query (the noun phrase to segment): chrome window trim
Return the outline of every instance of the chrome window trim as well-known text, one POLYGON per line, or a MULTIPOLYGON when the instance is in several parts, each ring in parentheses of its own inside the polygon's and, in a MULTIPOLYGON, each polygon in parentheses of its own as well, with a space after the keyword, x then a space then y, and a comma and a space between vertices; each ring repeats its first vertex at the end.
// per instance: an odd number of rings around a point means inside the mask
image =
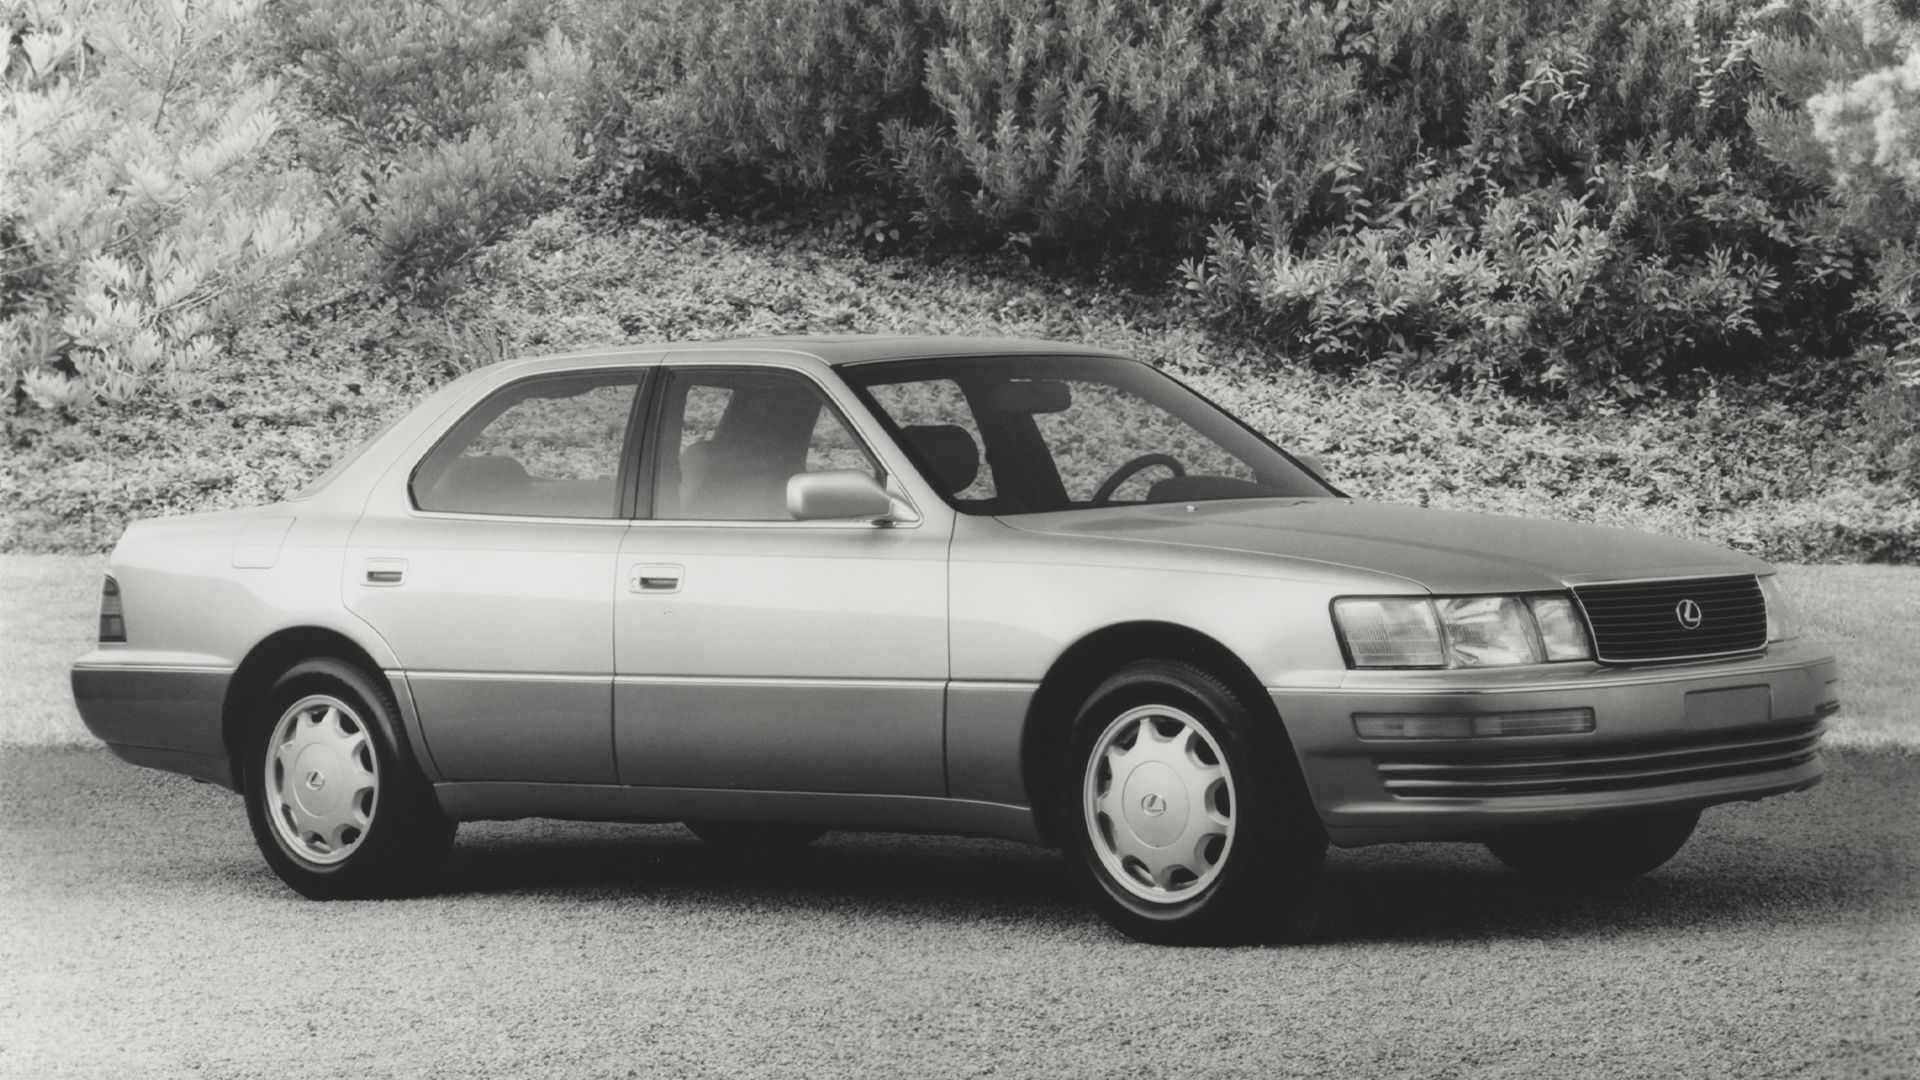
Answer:
POLYGON ((437 511, 421 510, 411 505, 409 497, 408 516, 416 518, 503 523, 580 525, 624 527, 633 523, 633 519, 617 517, 610 518, 562 517, 477 513, 453 511, 437 511))
POLYGON ((870 529, 894 531, 918 528, 924 518, 908 521, 852 519, 834 519, 799 521, 720 519, 667 519, 635 518, 629 524, 639 527, 717 528, 844 529, 870 529))

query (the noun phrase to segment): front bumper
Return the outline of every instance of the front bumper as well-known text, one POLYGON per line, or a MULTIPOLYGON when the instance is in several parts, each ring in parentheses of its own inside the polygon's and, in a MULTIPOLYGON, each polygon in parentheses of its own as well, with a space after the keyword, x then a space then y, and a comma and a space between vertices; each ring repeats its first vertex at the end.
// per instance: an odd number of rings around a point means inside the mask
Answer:
POLYGON ((1268 688, 1295 747, 1310 792, 1334 844, 1345 846, 1412 840, 1485 840, 1505 828, 1576 821, 1594 816, 1712 805, 1799 790, 1818 784, 1824 769, 1817 747, 1822 720, 1837 709, 1837 665, 1824 648, 1798 640, 1773 645, 1764 655, 1730 661, 1629 667, 1571 664, 1477 671, 1351 671, 1337 688, 1268 688), (1361 739, 1354 730, 1354 713, 1445 715, 1547 711, 1592 708, 1595 730, 1585 734, 1436 739, 1361 739))

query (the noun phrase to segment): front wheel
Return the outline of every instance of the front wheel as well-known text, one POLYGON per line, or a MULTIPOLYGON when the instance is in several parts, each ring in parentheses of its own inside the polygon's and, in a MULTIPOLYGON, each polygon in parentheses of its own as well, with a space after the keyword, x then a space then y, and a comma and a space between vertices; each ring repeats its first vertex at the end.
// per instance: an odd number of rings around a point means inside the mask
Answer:
POLYGON ((245 796, 252 833, 270 868, 291 888, 312 900, 400 896, 419 891, 452 842, 456 825, 444 815, 397 729, 397 710, 389 691, 352 665, 327 658, 298 663, 282 675, 268 692, 245 747, 245 796))
POLYGON ((1169 660, 1131 664, 1095 688, 1075 720, 1061 774, 1064 797, 1059 829, 1088 898, 1108 922, 1137 940, 1168 944, 1216 943, 1301 936, 1310 924, 1326 842, 1284 738, 1271 721, 1255 715, 1226 684, 1198 668, 1169 660))
POLYGON ((1595 884, 1625 880, 1647 873, 1670 860, 1689 839, 1700 817, 1698 808, 1601 819, 1587 822, 1521 828, 1486 844, 1493 855, 1513 870, 1552 884, 1595 884))

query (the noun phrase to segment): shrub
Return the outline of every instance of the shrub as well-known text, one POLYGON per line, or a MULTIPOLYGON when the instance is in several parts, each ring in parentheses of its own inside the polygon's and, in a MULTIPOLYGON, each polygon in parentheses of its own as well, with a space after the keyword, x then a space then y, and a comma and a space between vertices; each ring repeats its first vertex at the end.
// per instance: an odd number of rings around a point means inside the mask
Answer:
POLYGON ((78 408, 99 399, 122 404, 155 387, 179 384, 208 369, 230 340, 299 272, 299 258, 321 229, 307 177, 286 171, 276 159, 280 121, 276 84, 249 68, 244 46, 255 29, 253 1, 226 0, 182 6, 155 0, 74 1, 16 8, 4 66, 9 99, 0 117, 0 347, 5 353, 5 390, 49 408, 78 408))
POLYGON ((343 209, 345 232, 363 246, 373 274, 388 293, 442 301, 473 275, 483 250, 562 198, 577 162, 577 102, 589 67, 586 55, 562 32, 550 5, 531 0, 476 6, 443 0, 290 0, 280 11, 280 49, 298 64, 299 84, 316 116, 303 148, 318 170, 335 178, 331 196, 343 209))
POLYGON ((1262 176, 1289 170, 1297 157, 1349 152, 1394 159, 1408 152, 1417 137, 1410 123, 1361 103, 1370 124, 1351 125, 1358 75, 1315 60, 1339 53, 1360 27, 1345 5, 1283 5, 1251 0, 1166 5, 1134 0, 890 0, 873 5, 846 0, 758 0, 722 5, 660 0, 608 5, 599 62, 600 163, 625 190, 673 188, 675 172, 711 197, 755 200, 759 181, 790 193, 853 193, 875 212, 910 213, 920 224, 947 235, 981 234, 1110 255, 1136 249, 1150 260, 1198 243, 1209 220, 1227 214, 1262 176))
POLYGON ((866 236, 892 240, 906 221, 926 240, 998 243, 1083 264, 1181 267, 1177 280, 1214 316, 1245 324, 1290 354, 1339 370, 1373 363, 1420 378, 1495 379, 1514 391, 1634 400, 1654 389, 1698 391, 1719 376, 1762 382, 1799 399, 1842 400, 1872 380, 1871 348, 1915 336, 1916 314, 1880 285, 1887 241, 1904 242, 1916 218, 1904 201, 1834 176, 1835 160, 1874 163, 1908 144, 1907 22, 1870 0, 1420 0, 1274 4, 1259 0, 965 0, 929 2, 624 0, 600 15, 595 156, 605 187, 624 198, 669 196, 753 211, 823 199, 866 236))
POLYGON ((1880 338, 1869 285, 1878 238, 1857 215, 1845 214, 1781 116, 1799 115, 1795 81, 1842 63, 1816 39, 1826 26, 1806 4, 1741 10, 1637 0, 1569 6, 1552 32, 1531 31, 1519 21, 1520 5, 1499 5, 1478 25, 1461 21, 1449 0, 1397 8, 1394 31, 1377 39, 1407 54, 1410 104, 1467 96, 1465 126, 1434 139, 1395 202, 1312 231, 1301 230, 1296 216, 1256 204, 1237 229, 1216 229, 1205 257, 1183 267, 1183 283, 1215 313, 1245 317, 1319 361, 1344 366, 1376 362, 1423 377, 1498 380, 1515 389, 1589 392, 1631 401, 1653 388, 1702 387, 1713 374, 1765 381, 1802 398, 1845 399, 1866 377, 1857 353, 1880 338), (1482 50, 1495 56, 1491 81, 1475 89, 1451 77, 1482 50), (1762 119, 1771 143, 1749 121, 1756 109, 1762 119))
POLYGON ((1337 483, 1358 496, 1432 506, 1545 516, 1638 528, 1737 546, 1770 557, 1811 561, 1920 558, 1920 529, 1912 496, 1867 476, 1858 433, 1751 393, 1707 392, 1697 403, 1649 402, 1635 408, 1579 407, 1516 397, 1485 385, 1462 391, 1402 384, 1373 370, 1343 377, 1276 365, 1269 345, 1225 333, 1152 293, 1050 279, 1010 258, 874 259, 782 230, 703 227, 649 218, 611 232, 564 211, 547 214, 492 249, 506 272, 463 292, 430 318, 395 303, 334 305, 323 318, 257 324, 241 332, 217 391, 92 411, 72 423, 31 412, 11 419, 11 453, 0 457, 0 549, 97 549, 111 543, 128 517, 251 504, 283 496, 440 380, 506 356, 629 341, 816 332, 946 333, 1079 339, 1129 353, 1171 370, 1285 444, 1323 455, 1337 483))

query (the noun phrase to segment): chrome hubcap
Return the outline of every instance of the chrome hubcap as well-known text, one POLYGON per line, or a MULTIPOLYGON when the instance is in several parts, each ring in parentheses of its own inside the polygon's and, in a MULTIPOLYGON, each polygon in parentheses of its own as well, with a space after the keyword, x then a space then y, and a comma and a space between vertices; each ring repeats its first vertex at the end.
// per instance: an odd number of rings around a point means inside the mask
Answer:
POLYGON ((378 787, 378 762, 365 724, 349 704, 328 694, 311 695, 294 703, 282 716, 268 742, 265 773, 269 816, 281 840, 304 860, 325 866, 346 859, 363 841, 375 813, 378 787))
POLYGON ((1232 779, 1217 742, 1193 716, 1170 706, 1150 705, 1129 710, 1110 723, 1096 743, 1088 763, 1084 784, 1084 815, 1093 846, 1111 877, 1132 895, 1151 902, 1175 903, 1193 896, 1210 884, 1225 864, 1233 840, 1235 800, 1232 779))

